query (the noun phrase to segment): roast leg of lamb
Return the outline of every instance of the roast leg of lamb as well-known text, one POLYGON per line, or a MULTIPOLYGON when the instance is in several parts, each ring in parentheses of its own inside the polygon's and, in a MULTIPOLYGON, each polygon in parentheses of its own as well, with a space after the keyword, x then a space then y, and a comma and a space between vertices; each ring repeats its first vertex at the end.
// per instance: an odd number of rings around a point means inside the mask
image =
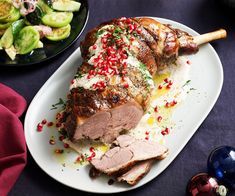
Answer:
POLYGON ((136 127, 148 106, 151 93, 154 88, 154 84, 152 78, 156 71, 163 68, 177 59, 178 55, 185 54, 191 54, 198 51, 198 45, 211 40, 222 38, 226 36, 226 32, 223 30, 201 37, 193 37, 186 33, 169 25, 163 24, 151 18, 120 18, 102 24, 88 32, 84 40, 81 44, 81 53, 84 60, 81 66, 79 66, 77 73, 71 83, 70 90, 62 123, 64 129, 72 141, 76 141, 86 139, 102 141, 106 143, 110 143, 115 140, 122 131, 129 130, 136 127))

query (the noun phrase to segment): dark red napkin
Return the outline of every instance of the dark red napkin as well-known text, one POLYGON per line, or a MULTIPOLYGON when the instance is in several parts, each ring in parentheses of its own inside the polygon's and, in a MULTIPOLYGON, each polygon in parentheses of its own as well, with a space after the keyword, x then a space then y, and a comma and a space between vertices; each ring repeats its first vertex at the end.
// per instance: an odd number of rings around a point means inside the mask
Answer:
POLYGON ((24 111, 26 108, 26 102, 24 98, 10 88, 0 83, 0 195, 5 196, 10 190, 19 176, 24 167, 26 163, 26 145, 25 140, 22 123, 18 118, 24 111))

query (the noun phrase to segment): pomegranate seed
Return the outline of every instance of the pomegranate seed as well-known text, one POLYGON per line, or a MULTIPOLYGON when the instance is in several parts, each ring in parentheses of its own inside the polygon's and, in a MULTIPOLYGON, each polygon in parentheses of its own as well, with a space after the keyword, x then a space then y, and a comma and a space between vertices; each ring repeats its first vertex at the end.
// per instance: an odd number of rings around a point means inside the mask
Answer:
POLYGON ((136 32, 139 34, 142 32, 141 28, 137 28, 136 32))
POLYGON ((104 44, 102 47, 104 49, 108 48, 106 47, 108 46, 104 44))
POLYGON ((116 23, 120 26, 122 26, 122 22, 120 21, 119 21, 116 23))
POLYGON ((144 133, 147 135, 149 135, 149 132, 147 131, 144 133))
MULTIPOLYGON (((56 115, 56 119, 58 119, 62 117, 62 114, 61 113, 57 113, 56 115)), ((45 124, 46 124, 46 123, 45 122, 45 124)))
POLYGON ((105 44, 107 43, 107 38, 102 38, 101 41, 104 45, 105 44))
POLYGON ((171 87, 171 85, 169 83, 166 87, 166 89, 170 89, 171 87))
POLYGON ((166 135, 166 134, 165 130, 162 130, 161 133, 162 135, 166 135))
POLYGON ((127 66, 127 62, 124 62, 123 65, 124 68, 128 67, 127 66))
POLYGON ((95 43, 92 47, 93 50, 96 50, 97 49, 97 45, 95 43))
POLYGON ((114 55, 116 52, 114 48, 110 47, 109 46, 107 50, 109 56, 110 55, 114 55))
POLYGON ((122 41, 121 39, 117 39, 116 42, 117 45, 119 45, 123 42, 122 41))
POLYGON ((170 85, 174 84, 173 83, 170 79, 169 84, 170 85))
POLYGON ((91 161, 93 157, 87 157, 86 161, 87 159, 87 161, 91 161))
POLYGON ((37 131, 40 132, 42 131, 43 127, 44 126, 40 123, 38 123, 37 127, 37 131))
POLYGON ((64 148, 69 148, 69 144, 65 143, 64 144, 64 148))
POLYGON ((120 20, 121 21, 127 20, 127 18, 125 17, 121 17, 120 20))
POLYGON ((127 54, 125 54, 121 53, 120 55, 122 59, 127 59, 128 58, 127 54))
POLYGON ((174 105, 178 104, 177 103, 176 99, 175 101, 174 99, 172 103, 174 104, 172 105, 174 105))
POLYGON ((61 123, 56 123, 56 127, 58 128, 61 127, 61 123))
POLYGON ((81 161, 81 157, 79 157, 81 156, 77 157, 76 162, 80 162, 81 161))
POLYGON ((157 105, 154 109, 154 112, 158 112, 158 108, 157 105))
POLYGON ((54 152, 58 154, 61 154, 65 151, 62 149, 55 149, 55 151, 54 152))
POLYGON ((92 152, 94 151, 94 147, 90 147, 89 151, 90 149, 90 152, 92 152))
POLYGON ((134 41, 135 39, 136 38, 132 37, 131 36, 130 41, 134 41))
POLYGON ((55 140, 51 139, 49 140, 49 144, 54 145, 55 144, 55 140))
POLYGON ((108 38, 112 36, 112 34, 111 33, 107 33, 105 36, 108 38))
POLYGON ((128 72, 125 70, 123 70, 122 73, 124 75, 128 72))
POLYGON ((91 155, 91 157, 95 157, 96 155, 97 154, 93 151, 91 155))
POLYGON ((165 78, 164 81, 166 83, 170 82, 169 81, 168 78, 165 78))
POLYGON ((159 84, 158 89, 162 89, 162 85, 160 85, 159 84))
POLYGON ((49 127, 53 126, 54 123, 52 122, 48 122, 47 125, 49 127))
POLYGON ((132 32, 135 28, 133 27, 135 26, 131 24, 127 25, 129 26, 129 31, 132 32))
POLYGON ((124 88, 128 88, 129 86, 129 84, 127 83, 123 85, 124 88))
POLYGON ((161 122, 162 118, 161 116, 158 116, 157 119, 158 122, 161 122))
POLYGON ((190 65, 192 63, 190 62, 192 61, 188 60, 185 62, 190 65))
POLYGON ((166 128, 165 130, 166 134, 169 134, 169 128, 166 128))
POLYGON ((170 103, 168 102, 166 102, 165 107, 170 107, 170 103))
POLYGON ((71 80, 71 84, 74 84, 74 80, 75 79, 71 80))
POLYGON ((42 123, 44 126, 47 122, 47 121, 46 119, 42 120, 41 124, 42 123))
POLYGON ((62 135, 62 136, 59 137, 59 140, 62 141, 66 138, 62 135))
POLYGON ((149 139, 148 135, 146 138, 145 136, 145 140, 149 140, 149 139))
POLYGON ((128 24, 132 22, 130 18, 127 18, 126 20, 126 24, 127 22, 128 24))
POLYGON ((163 135, 168 135, 169 133, 169 128, 165 128, 165 130, 162 130, 161 133, 163 135))

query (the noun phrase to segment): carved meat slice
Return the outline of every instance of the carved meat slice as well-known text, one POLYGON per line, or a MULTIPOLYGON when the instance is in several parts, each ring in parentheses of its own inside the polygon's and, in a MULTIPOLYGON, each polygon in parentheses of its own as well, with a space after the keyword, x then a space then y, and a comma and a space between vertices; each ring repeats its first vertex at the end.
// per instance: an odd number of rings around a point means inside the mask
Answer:
POLYGON ((143 112, 142 108, 137 104, 133 102, 128 102, 125 104, 106 111, 101 111, 97 113, 89 118, 85 118, 83 119, 79 118, 75 120, 70 119, 71 116, 67 118, 66 125, 68 129, 68 134, 72 136, 74 140, 89 139, 95 140, 99 140, 106 143, 110 143, 118 137, 120 132, 124 129, 127 130, 134 128, 141 118, 142 118, 143 112), (74 134, 73 130, 77 130, 74 134), (71 126, 77 126, 75 128, 71 126), (76 122, 75 124, 72 122, 76 122))
POLYGON ((138 163, 132 167, 129 171, 118 177, 117 179, 119 182, 124 181, 131 185, 135 185, 136 184, 149 172, 154 161, 155 160, 151 159, 149 160, 143 161, 138 163))
POLYGON ((91 164, 98 170, 109 175, 111 175, 117 173, 123 173, 126 171, 137 162, 146 160, 151 159, 161 159, 167 155, 168 149, 164 146, 155 142, 136 139, 131 136, 127 135, 122 135, 117 138, 115 142, 117 146, 106 152, 101 158, 97 159, 92 159, 91 164))

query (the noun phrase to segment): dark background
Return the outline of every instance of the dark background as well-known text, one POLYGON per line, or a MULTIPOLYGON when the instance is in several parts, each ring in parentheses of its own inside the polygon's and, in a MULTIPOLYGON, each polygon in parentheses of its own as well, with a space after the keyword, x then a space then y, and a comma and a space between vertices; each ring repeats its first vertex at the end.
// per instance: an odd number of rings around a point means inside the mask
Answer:
MULTIPOLYGON (((220 57, 224 70, 224 82, 221 94, 215 106, 201 126, 178 156, 162 174, 142 187, 126 193, 129 195, 140 195, 179 196, 185 195, 185 191, 188 180, 195 174, 199 172, 206 172, 206 166, 207 158, 211 150, 220 145, 226 145, 235 146, 235 114, 234 110, 235 104, 235 71, 234 67, 235 57, 235 14, 235 9, 230 11, 217 4, 219 0, 89 0, 90 11, 90 15, 87 26, 84 31, 80 39, 62 54, 55 58, 40 64, 27 67, 23 67, 19 68, 15 67, 5 68, 0 67, 0 82, 1 82, 11 87, 24 96, 29 104, 37 92, 46 81, 77 47, 87 31, 101 22, 108 20, 115 17, 127 16, 152 16, 170 19, 185 24, 200 33, 203 33, 221 28, 225 28, 228 33, 228 38, 224 40, 212 44, 220 57)), ((30 155, 28 153, 28 163, 9 195, 46 195, 92 195, 72 189, 61 184, 51 178, 39 168, 30 155)), ((234 192, 229 195, 235 195, 234 192)))

